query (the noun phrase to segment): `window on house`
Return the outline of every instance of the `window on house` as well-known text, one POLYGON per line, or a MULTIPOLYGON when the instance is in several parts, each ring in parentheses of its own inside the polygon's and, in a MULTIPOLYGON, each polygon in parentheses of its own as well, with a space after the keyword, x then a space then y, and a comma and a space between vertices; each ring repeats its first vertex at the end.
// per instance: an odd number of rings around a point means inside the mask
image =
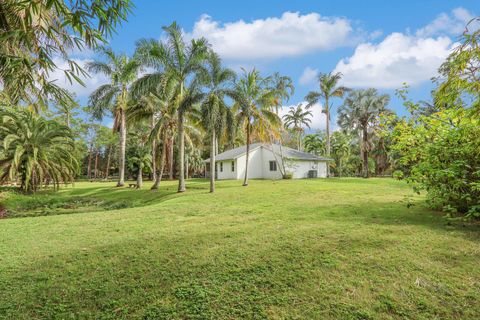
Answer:
POLYGON ((276 161, 269 161, 270 172, 271 171, 277 171, 277 165, 276 161))
POLYGON ((220 162, 220 172, 223 172, 223 162, 220 162))
POLYGON ((231 171, 234 172, 235 170, 235 163, 233 160, 231 163, 231 171))

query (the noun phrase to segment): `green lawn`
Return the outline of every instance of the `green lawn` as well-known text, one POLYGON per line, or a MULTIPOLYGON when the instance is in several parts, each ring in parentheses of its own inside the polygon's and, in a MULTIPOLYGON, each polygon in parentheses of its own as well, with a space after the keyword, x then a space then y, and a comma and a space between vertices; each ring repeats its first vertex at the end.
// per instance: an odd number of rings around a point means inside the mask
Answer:
POLYGON ((2 203, 13 216, 28 217, 0 219, 0 317, 7 319, 60 319, 73 318, 122 319, 393 319, 480 319, 480 227, 474 224, 447 223, 441 214, 425 209, 421 197, 405 198, 413 194, 405 183, 386 179, 319 179, 313 180, 253 181, 245 189, 238 180, 219 182, 216 195, 208 194, 208 182, 201 180, 189 180, 187 194, 176 195, 176 182, 164 182, 158 192, 150 192, 148 182, 143 190, 113 188, 114 183, 78 183, 55 194, 45 193, 30 197, 4 192, 2 203))

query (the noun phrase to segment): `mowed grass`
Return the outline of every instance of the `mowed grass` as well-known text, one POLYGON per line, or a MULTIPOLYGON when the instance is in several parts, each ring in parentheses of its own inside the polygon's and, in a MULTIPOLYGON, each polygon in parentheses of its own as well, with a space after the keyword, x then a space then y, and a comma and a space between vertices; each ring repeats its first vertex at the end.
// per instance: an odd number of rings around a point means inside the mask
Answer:
MULTIPOLYGON (((48 203, 41 214, 49 214, 48 208, 53 199, 59 203, 88 198, 97 199, 84 207, 52 206, 55 215, 0 219, 0 317, 7 319, 123 319, 480 319, 480 229, 477 224, 449 223, 440 214, 425 208, 422 197, 408 197, 413 194, 405 183, 388 179, 316 179, 312 180, 251 181, 249 187, 241 187, 239 181, 219 181, 216 194, 208 194, 208 181, 189 180, 186 194, 175 194, 176 182, 164 182, 158 192, 150 192, 148 183, 140 190, 114 188, 112 183, 78 183, 55 194, 47 193, 37 195, 34 203, 48 203), (109 204, 123 202, 124 208, 116 209, 109 204)), ((32 204, 22 207, 29 197, 9 193, 4 195, 3 204, 26 215, 39 213, 32 204)))

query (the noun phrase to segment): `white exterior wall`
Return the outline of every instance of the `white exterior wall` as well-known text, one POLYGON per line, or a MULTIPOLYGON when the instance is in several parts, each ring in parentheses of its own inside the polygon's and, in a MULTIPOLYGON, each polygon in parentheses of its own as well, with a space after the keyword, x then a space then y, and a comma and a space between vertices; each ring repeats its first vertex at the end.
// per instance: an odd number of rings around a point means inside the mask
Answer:
MULTIPOLYGON (((263 158, 262 153, 262 147, 258 147, 249 151, 249 164, 248 177, 253 179, 258 178, 263 178, 263 171, 261 166, 262 158, 263 158)), ((237 174, 237 179, 243 179, 245 175, 245 169, 246 155, 242 155, 235 160, 238 166, 237 174)))
POLYGON ((326 162, 320 161, 296 160, 286 160, 287 166, 286 171, 293 173, 293 178, 297 179, 308 178, 308 171, 317 169, 317 177, 326 177, 326 162))
POLYGON ((217 178, 221 180, 226 179, 237 179, 236 170, 237 172, 236 163, 235 164, 235 171, 232 172, 231 167, 231 165, 232 161, 237 162, 234 160, 227 160, 225 161, 217 161, 217 178), (223 171, 220 171, 220 167, 221 165, 220 163, 224 164, 223 165, 223 171))
MULTIPOLYGON (((254 179, 281 179, 282 177, 280 167, 281 167, 281 159, 278 155, 275 159, 274 154, 268 149, 261 147, 256 148, 251 150, 250 149, 248 177, 254 179), (270 167, 269 162, 278 160, 280 163, 277 164, 277 171, 270 171, 270 167)), ((286 160, 286 171, 293 173, 293 178, 297 179, 308 178, 308 172, 316 167, 317 173, 317 177, 326 177, 326 162, 322 161, 286 160)), ((232 160, 218 161, 217 164, 218 179, 243 179, 245 174, 245 165, 246 155, 243 155, 233 160, 235 163, 235 169, 232 173, 231 166, 232 160), (220 162, 223 162, 223 172, 220 172, 220 162)))

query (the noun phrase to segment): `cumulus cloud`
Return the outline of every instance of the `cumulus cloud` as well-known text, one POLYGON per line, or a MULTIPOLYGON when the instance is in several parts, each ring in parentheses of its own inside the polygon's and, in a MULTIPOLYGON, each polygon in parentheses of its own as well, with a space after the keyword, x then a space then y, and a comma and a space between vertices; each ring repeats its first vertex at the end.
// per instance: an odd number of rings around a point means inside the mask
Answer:
MULTIPOLYGON (((467 10, 461 7, 455 9, 450 13, 442 13, 434 20, 430 23, 424 27, 416 31, 416 35, 419 37, 424 37, 435 36, 441 34, 447 34, 455 36, 461 35, 465 29, 466 24, 470 22, 475 16, 467 10)), ((470 27, 479 28, 478 23, 473 23, 470 27)))
POLYGON ((315 83, 315 81, 320 70, 309 67, 306 67, 303 72, 299 79, 299 83, 303 85, 309 85, 315 83))
POLYGON ((367 43, 360 44, 351 57, 340 60, 334 71, 343 73, 343 84, 352 87, 398 88, 405 82, 411 85, 416 85, 429 80, 437 74, 437 70, 440 65, 450 53, 453 47, 451 39, 447 37, 429 38, 421 38, 400 33, 392 33, 381 42, 377 44, 367 43))
MULTIPOLYGON (((57 66, 56 70, 50 74, 49 78, 52 82, 54 80, 57 85, 71 92, 75 93, 78 98, 87 97, 97 88, 101 85, 105 84, 109 82, 108 78, 102 74, 91 74, 90 77, 80 77, 86 86, 83 86, 79 83, 75 81, 69 82, 63 71, 69 68, 68 63, 62 59, 58 58, 54 58, 54 62, 57 66)), ((85 66, 87 62, 92 60, 88 59, 71 59, 74 61, 85 70, 85 66)))
MULTIPOLYGON (((311 122, 310 126, 312 130, 324 130, 325 126, 326 118, 324 113, 322 113, 322 105, 318 103, 314 105, 309 109, 312 113, 311 122)), ((291 107, 296 108, 298 104, 294 104, 296 105, 292 105, 284 106, 279 109, 279 116, 283 118, 284 115, 286 115, 291 107)), ((304 107, 304 109, 307 104, 308 103, 304 101, 300 103, 304 107)), ((304 129, 309 129, 305 127, 304 129)))
POLYGON ((223 58, 233 60, 243 60, 266 59, 296 56, 313 52, 330 50, 343 46, 352 44, 356 35, 350 21, 344 18, 330 17, 324 17, 315 12, 303 15, 297 12, 284 12, 281 17, 271 17, 263 19, 259 19, 248 22, 241 20, 235 22, 225 23, 213 20, 210 16, 204 15, 195 23, 192 32, 187 35, 195 38, 206 37, 213 47, 223 58))

